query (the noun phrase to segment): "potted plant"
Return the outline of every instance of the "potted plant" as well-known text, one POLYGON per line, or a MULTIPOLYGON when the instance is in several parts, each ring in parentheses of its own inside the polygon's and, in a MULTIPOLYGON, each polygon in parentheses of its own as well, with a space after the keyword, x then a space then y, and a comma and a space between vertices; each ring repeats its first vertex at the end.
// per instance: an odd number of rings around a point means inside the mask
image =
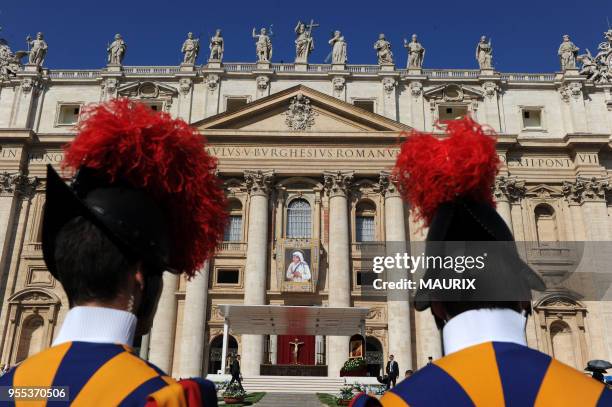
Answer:
POLYGON ((367 376, 367 364, 364 358, 353 358, 346 361, 340 372, 340 377, 349 376, 367 376))
POLYGON ((246 395, 246 392, 240 386, 237 382, 234 382, 224 390, 223 394, 222 394, 225 404, 235 404, 243 402, 246 395))
POLYGON ((344 385, 340 390, 339 395, 337 398, 337 404, 340 405, 349 405, 351 401, 354 396, 353 386, 349 385, 344 385))

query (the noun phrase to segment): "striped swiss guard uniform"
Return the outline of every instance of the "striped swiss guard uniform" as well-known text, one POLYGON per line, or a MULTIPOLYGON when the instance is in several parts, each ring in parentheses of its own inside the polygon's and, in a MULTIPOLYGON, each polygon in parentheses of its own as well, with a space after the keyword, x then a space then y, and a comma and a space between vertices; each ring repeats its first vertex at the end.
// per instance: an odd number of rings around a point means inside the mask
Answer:
POLYGON ((388 392, 379 400, 364 394, 357 395, 350 406, 357 407, 382 406, 386 407, 457 406, 536 406, 573 407, 612 406, 612 391, 605 388, 604 384, 540 352, 527 347, 524 333, 525 317, 509 309, 490 310, 481 309, 467 311, 452 318, 443 328, 443 339, 446 356, 423 368, 388 392))
MULTIPOLYGON (((217 406, 216 391, 213 383, 202 379, 195 379, 176 381, 158 368, 137 356, 131 347, 136 326, 136 318, 131 312, 99 307, 75 307, 68 312, 63 325, 52 347, 27 359, 0 378, 0 386, 25 387, 39 387, 62 386, 67 388, 70 404, 74 406, 118 406, 217 406)), ((31 407, 68 405, 66 401, 18 401, 9 405, 31 407)))

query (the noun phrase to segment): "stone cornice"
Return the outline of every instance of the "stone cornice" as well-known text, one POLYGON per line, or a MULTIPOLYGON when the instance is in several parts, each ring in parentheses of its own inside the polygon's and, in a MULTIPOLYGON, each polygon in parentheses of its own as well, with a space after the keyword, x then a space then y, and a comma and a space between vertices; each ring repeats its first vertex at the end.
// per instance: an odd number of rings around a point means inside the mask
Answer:
POLYGON ((34 140, 35 132, 30 129, 20 129, 4 128, 0 128, 0 142, 13 142, 30 143, 34 140))

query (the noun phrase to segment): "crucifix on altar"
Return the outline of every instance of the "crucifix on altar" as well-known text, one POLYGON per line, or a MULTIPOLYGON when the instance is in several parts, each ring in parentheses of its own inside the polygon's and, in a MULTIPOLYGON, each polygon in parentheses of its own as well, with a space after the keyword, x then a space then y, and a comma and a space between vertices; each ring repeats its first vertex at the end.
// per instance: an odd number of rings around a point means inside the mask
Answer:
POLYGON ((292 363, 294 364, 298 364, 298 361, 299 347, 304 344, 304 342, 300 342, 297 337, 296 339, 295 337, 294 341, 288 343, 293 346, 292 353, 292 363))

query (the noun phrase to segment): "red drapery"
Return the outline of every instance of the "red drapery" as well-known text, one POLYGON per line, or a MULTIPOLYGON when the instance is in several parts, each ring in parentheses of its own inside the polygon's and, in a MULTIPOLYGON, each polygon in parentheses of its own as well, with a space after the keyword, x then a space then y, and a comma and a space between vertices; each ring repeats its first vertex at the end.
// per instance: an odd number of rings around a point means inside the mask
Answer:
POLYGON ((303 342, 303 344, 298 347, 298 364, 309 365, 315 365, 315 336, 311 335, 279 335, 277 341, 277 364, 292 364, 293 362, 292 352, 294 347, 289 342, 294 342, 297 337, 298 342, 303 342))

